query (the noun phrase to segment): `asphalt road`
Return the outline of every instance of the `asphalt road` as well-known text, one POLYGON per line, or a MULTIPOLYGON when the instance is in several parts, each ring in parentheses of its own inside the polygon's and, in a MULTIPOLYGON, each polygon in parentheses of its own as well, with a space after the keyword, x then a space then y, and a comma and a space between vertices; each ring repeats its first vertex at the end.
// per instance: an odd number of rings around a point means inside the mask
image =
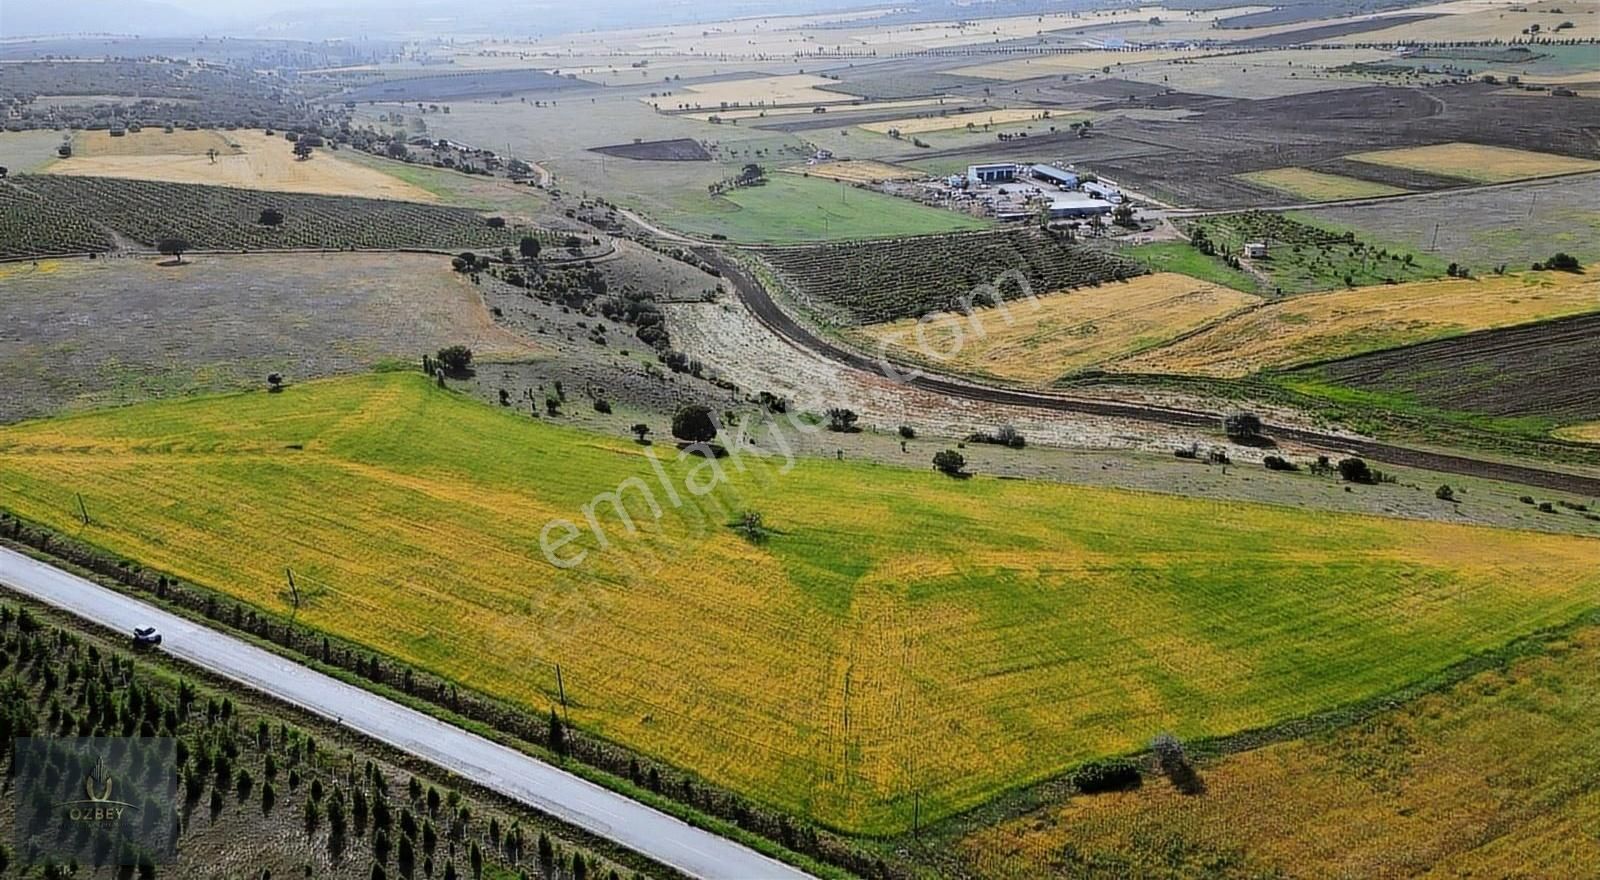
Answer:
MULTIPOLYGON (((1267 425, 1265 433, 1276 439, 1294 441, 1324 449, 1420 469, 1492 479, 1589 496, 1600 496, 1600 477, 1409 447, 1283 426, 1267 425)), ((1111 400, 1075 398, 1063 395, 984 385, 925 372, 911 365, 890 363, 910 386, 951 397, 1053 411, 1119 418, 1180 427, 1217 429, 1221 423, 1221 414, 1111 400)), ((871 356, 821 338, 784 311, 757 279, 712 248, 700 248, 697 253, 722 272, 747 308, 773 332, 799 348, 862 371, 888 375, 884 363, 871 356)))
POLYGON ((163 633, 162 651, 318 715, 453 772, 473 782, 633 850, 691 876, 711 880, 760 880, 811 876, 736 843, 690 825, 560 769, 362 689, 349 685, 249 644, 5 548, 0 548, 0 585, 116 631, 130 632, 135 626, 154 625, 163 633))

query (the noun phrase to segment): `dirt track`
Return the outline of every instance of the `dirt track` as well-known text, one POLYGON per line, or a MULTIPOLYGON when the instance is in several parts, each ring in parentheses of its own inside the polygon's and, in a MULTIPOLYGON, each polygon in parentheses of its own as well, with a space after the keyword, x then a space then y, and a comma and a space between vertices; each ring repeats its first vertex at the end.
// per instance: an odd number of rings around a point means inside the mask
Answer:
MULTIPOLYGON (((716 249, 700 248, 700 255, 719 268, 731 283, 744 304, 767 327, 796 346, 859 370, 898 378, 919 389, 953 397, 1046 410, 1125 419, 1171 426, 1216 429, 1222 415, 1216 413, 1080 398, 979 385, 946 377, 923 374, 908 364, 888 363, 820 338, 787 314, 758 281, 716 249)), ((1309 445, 1335 453, 1346 453, 1392 464, 1509 482, 1600 498, 1600 478, 1425 450, 1268 424, 1267 431, 1273 438, 1309 445)))

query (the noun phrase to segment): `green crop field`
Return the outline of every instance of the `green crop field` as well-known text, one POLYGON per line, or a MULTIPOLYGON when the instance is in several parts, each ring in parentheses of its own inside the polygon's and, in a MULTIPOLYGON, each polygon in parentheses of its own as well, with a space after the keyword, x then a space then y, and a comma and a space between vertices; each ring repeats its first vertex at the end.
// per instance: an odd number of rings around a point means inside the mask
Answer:
POLYGON ((388 373, 299 385, 280 394, 250 393, 131 407, 0 428, 0 507, 285 616, 291 610, 282 572, 292 566, 305 602, 298 622, 348 637, 542 713, 553 705, 559 661, 573 723, 702 774, 706 779, 845 830, 888 834, 909 828, 915 802, 928 822, 1099 755, 1140 749, 1162 729, 1190 739, 1251 729, 1385 693, 1535 629, 1565 621, 1600 605, 1600 540, 990 478, 955 480, 931 472, 847 462, 803 460, 786 473, 745 456, 712 461, 546 424, 434 388, 421 375, 388 373), (556 556, 587 555, 573 568, 556 567, 541 550, 541 535, 554 520, 586 521, 581 509, 625 478, 637 534, 629 536, 611 505, 595 507, 608 547, 587 530, 556 556), (762 512, 771 534, 754 544, 726 525, 746 509, 762 512), (78 491, 93 521, 78 521, 78 491), (663 458, 658 478, 645 453, 663 458))
POLYGON ((824 179, 785 174, 772 177, 763 185, 744 188, 719 197, 708 197, 696 214, 676 214, 662 219, 677 230, 705 235, 722 234, 732 241, 752 243, 785 243, 847 239, 883 238, 982 229, 990 225, 984 220, 824 179))

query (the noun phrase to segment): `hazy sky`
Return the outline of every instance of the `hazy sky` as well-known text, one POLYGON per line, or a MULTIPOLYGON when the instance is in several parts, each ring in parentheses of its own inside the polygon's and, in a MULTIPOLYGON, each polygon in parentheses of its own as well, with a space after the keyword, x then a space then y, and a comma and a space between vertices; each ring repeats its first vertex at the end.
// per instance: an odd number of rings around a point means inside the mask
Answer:
POLYGON ((303 38, 414 35, 431 31, 440 35, 500 32, 510 36, 594 28, 608 29, 669 22, 708 21, 727 17, 813 11, 873 5, 869 0, 591 0, 577 3, 546 0, 332 0, 323 3, 304 0, 21 0, 0 0, 0 37, 43 34, 100 33, 134 33, 152 35, 294 36, 303 38))

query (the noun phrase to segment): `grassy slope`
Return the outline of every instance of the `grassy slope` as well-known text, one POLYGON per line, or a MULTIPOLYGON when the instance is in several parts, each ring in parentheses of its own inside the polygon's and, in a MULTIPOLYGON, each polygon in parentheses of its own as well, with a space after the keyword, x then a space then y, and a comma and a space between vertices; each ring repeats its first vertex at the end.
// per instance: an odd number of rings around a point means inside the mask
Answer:
POLYGON ((1259 292, 1260 285, 1256 278, 1247 272, 1229 267, 1220 260, 1202 253, 1185 241, 1169 241, 1135 245, 1119 252, 1140 262, 1154 272, 1175 272, 1249 293, 1259 292))
POLYGON ((987 228, 985 221, 951 211, 927 207, 905 199, 859 189, 833 181, 789 175, 774 175, 765 185, 738 190, 726 196, 707 200, 711 210, 662 217, 663 221, 677 230, 705 235, 722 234, 734 241, 753 243, 789 243, 827 240, 894 237, 987 228))
POLYGON ((1345 729, 1226 758, 1202 769, 1208 790, 1202 797, 1185 797, 1157 778, 1138 791, 1077 799, 966 838, 962 850, 984 876, 1003 878, 1058 876, 1228 877, 1577 876, 1600 860, 1600 840, 1591 831, 1600 820, 1600 752, 1596 735, 1586 722, 1600 706, 1600 629, 1584 628, 1547 652, 1483 673, 1406 707, 1345 729))
MULTIPOLYGON (((551 704, 559 661, 574 722, 702 773, 713 781, 847 829, 886 834, 909 826, 914 792, 926 822, 1094 755, 1136 749, 1162 728, 1191 738, 1251 728, 1387 691, 1531 629, 1565 620, 1598 604, 1600 543, 1589 540, 990 479, 955 481, 924 472, 807 460, 785 476, 757 466, 706 498, 673 511, 632 541, 605 512, 614 545, 571 571, 552 568, 538 552, 540 530, 553 518, 581 519, 580 506, 627 475, 651 476, 637 445, 531 422, 431 388, 418 376, 388 374, 299 386, 279 395, 250 394, 136 407, 14 427, 0 433, 0 505, 124 554, 286 614, 282 568, 292 566, 308 603, 300 619, 543 711, 551 704), (778 535, 752 546, 724 526, 738 510, 758 508, 778 535), (80 529, 72 493, 82 490, 95 522, 80 529)), ((708 463, 666 467, 707 480, 708 463)))

